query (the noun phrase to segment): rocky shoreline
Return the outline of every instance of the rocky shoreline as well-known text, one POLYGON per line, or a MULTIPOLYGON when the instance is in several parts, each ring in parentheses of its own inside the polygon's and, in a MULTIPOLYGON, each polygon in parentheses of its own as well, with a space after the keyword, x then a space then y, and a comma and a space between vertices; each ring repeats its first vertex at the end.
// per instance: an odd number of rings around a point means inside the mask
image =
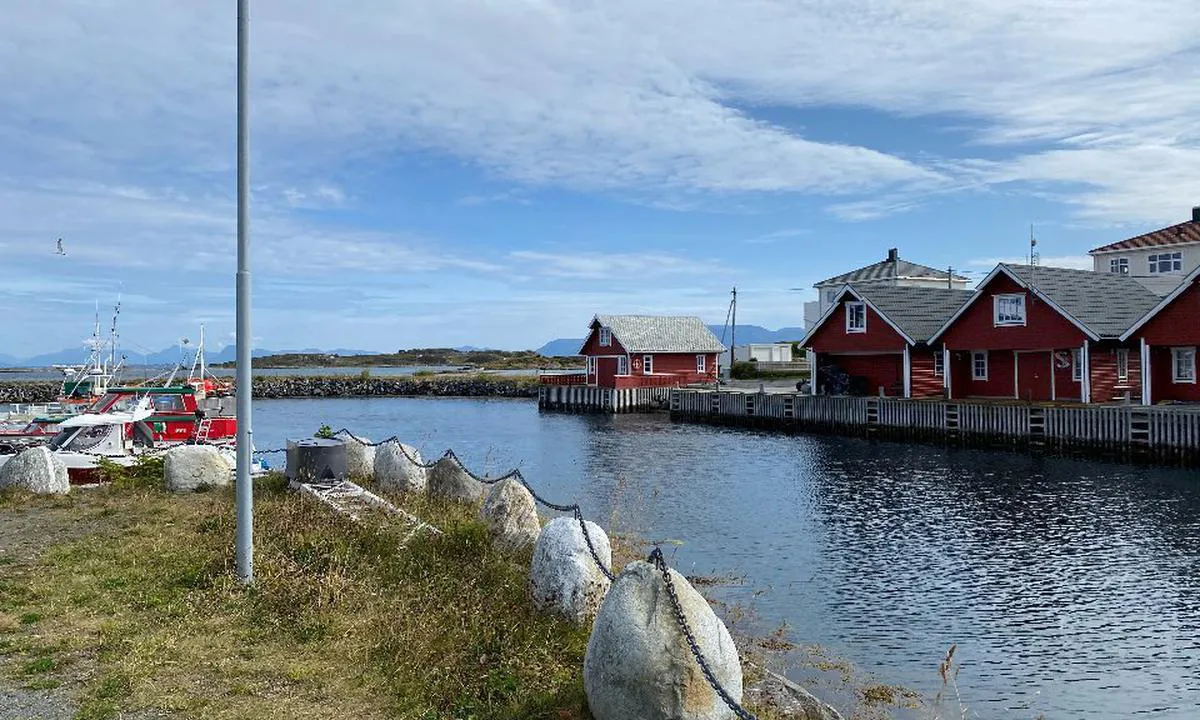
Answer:
MULTIPOLYGON (((254 378, 254 397, 266 399, 301 398, 373 397, 399 397, 406 396, 536 398, 538 387, 536 379, 527 377, 503 377, 446 375, 425 378, 403 377, 369 378, 330 376, 259 376, 254 378)), ((42 403, 54 401, 61 384, 51 381, 0 381, 0 403, 42 403)))

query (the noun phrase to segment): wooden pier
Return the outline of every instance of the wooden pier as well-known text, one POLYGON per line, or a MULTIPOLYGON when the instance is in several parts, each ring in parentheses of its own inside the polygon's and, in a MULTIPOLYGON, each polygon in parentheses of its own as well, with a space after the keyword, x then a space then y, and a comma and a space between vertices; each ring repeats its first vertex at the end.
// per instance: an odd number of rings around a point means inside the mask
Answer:
POLYGON ((662 411, 668 408, 672 387, 604 388, 585 385, 568 385, 544 384, 539 387, 538 404, 540 410, 563 411, 567 412, 626 413, 662 411))
POLYGON ((788 393, 755 393, 678 389, 671 392, 669 409, 674 420, 770 429, 791 432, 822 432, 883 439, 916 440, 968 446, 996 447, 1118 460, 1200 467, 1200 406, 1142 406, 1126 405, 1078 407, 967 402, 949 402, 861 397, 812 396, 788 393))

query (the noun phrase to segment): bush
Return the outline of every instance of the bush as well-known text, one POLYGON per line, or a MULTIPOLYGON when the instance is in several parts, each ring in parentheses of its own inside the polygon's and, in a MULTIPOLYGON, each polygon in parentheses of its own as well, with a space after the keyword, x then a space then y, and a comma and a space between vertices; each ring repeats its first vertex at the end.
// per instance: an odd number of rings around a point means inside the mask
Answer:
POLYGON ((758 372, 755 363, 751 362, 739 361, 732 364, 731 369, 731 376, 735 379, 752 379, 758 376, 758 372))

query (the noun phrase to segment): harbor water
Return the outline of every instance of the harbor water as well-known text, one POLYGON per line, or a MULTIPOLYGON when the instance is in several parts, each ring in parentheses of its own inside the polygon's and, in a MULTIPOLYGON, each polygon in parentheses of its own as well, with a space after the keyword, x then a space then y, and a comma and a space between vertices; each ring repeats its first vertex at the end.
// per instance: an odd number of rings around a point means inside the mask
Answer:
POLYGON ((737 576, 740 582, 713 590, 721 601, 749 607, 763 629, 787 621, 793 642, 820 644, 876 678, 932 696, 942 687, 937 664, 955 642, 960 696, 970 718, 1200 718, 1200 475, 1190 472, 830 437, 786 436, 672 423, 661 415, 600 416, 540 414, 531 401, 418 398, 257 401, 254 416, 254 445, 265 450, 313 433, 323 423, 379 439, 396 434, 431 458, 452 447, 475 471, 499 473, 517 466, 547 498, 580 502, 588 516, 611 529, 661 543, 671 563, 685 574, 737 576))

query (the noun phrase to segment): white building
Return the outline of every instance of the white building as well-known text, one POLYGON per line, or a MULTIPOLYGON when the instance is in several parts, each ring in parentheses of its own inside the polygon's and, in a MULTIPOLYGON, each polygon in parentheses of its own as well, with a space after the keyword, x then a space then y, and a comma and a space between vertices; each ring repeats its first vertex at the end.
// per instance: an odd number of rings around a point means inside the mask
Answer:
MULTIPOLYGON (((734 351, 734 356, 737 362, 794 362, 792 343, 763 343, 761 344, 750 344, 735 346, 734 351)), ((722 367, 729 367, 729 350, 722 354, 722 367)))
POLYGON ((884 260, 855 270, 820 281, 813 286, 818 292, 818 300, 804 303, 805 329, 811 329, 835 300, 840 289, 846 284, 883 283, 899 286, 916 287, 933 287, 966 290, 969 282, 968 278, 953 273, 948 269, 938 269, 901 259, 896 248, 891 248, 884 260))
POLYGON ((1182 280, 1183 277, 1200 265, 1200 207, 1193 207, 1191 220, 1103 246, 1090 251, 1096 272, 1128 274, 1133 276, 1182 280))

